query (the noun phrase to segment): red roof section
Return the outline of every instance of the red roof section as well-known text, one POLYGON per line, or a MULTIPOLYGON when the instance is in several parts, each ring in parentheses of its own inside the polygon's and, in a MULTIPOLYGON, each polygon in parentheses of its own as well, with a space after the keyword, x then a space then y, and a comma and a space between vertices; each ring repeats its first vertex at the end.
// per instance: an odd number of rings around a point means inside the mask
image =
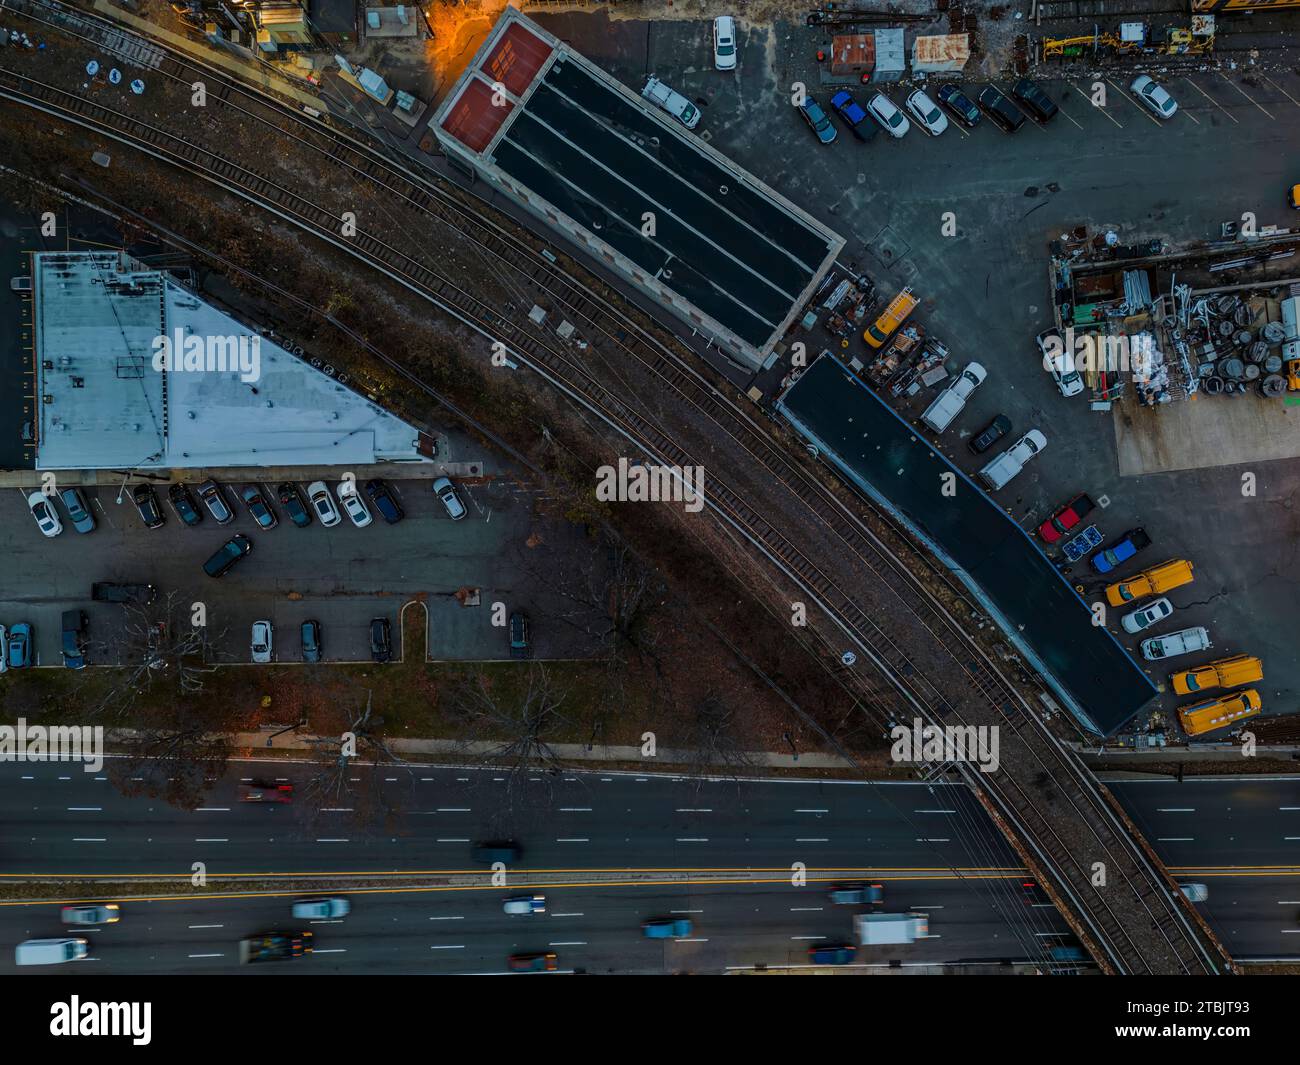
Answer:
POLYGON ((491 80, 503 83, 512 95, 521 96, 551 54, 551 46, 517 22, 510 25, 480 67, 482 73, 491 80))
POLYGON ((472 151, 479 154, 486 148, 515 105, 507 99, 499 106, 493 103, 494 91, 491 86, 477 78, 471 78, 442 123, 442 128, 472 151))

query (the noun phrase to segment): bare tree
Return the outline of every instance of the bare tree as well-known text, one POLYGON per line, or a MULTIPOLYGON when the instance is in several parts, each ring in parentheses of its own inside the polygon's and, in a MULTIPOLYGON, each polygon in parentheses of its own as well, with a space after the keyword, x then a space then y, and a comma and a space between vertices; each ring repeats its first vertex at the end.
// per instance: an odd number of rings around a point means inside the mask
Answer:
POLYGON ((753 767, 753 760, 742 744, 740 720, 734 708, 727 704, 716 692, 709 692, 694 703, 688 727, 688 742, 691 755, 691 771, 699 788, 709 776, 738 777, 742 771, 753 767))
POLYGON ((500 692, 480 669, 460 680, 450 691, 448 711, 460 726, 459 752, 466 762, 491 767, 504 775, 504 810, 510 816, 531 803, 549 802, 564 763, 552 746, 550 737, 572 724, 562 710, 566 695, 557 688, 552 675, 543 664, 535 661, 529 664, 524 691, 517 696, 500 692))

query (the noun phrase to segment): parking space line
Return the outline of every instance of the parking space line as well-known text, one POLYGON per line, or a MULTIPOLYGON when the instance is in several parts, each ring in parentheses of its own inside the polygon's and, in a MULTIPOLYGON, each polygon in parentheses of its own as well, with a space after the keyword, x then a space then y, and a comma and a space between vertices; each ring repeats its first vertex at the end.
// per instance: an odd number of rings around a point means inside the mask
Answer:
POLYGON ((1161 122, 1142 105, 1121 88, 1108 78, 1105 80, 1124 98, 1134 105, 1139 111, 1145 117, 1152 121, 1155 125, 1160 126, 1161 122))
POLYGON ((1233 87, 1246 99, 1259 109, 1272 121, 1273 117, 1261 104, 1248 94, 1239 85, 1220 73, 1219 76, 1227 83, 1233 87))
POLYGON ((1058 107, 1059 113, 1073 123, 1078 129, 1082 130, 1083 128, 1081 124, 1076 120, 1063 108, 1058 107))
POLYGON ((1184 81, 1199 92, 1217 108, 1236 124, 1239 123, 1237 119, 1203 89, 1197 85, 1185 76, 1184 81))
POLYGON ((1184 108, 1180 108, 1178 113, 1185 116, 1199 126, 1199 121, 1191 112, 1184 108))
POLYGON ((1284 89, 1270 78, 1266 75, 1260 74, 1261 77, 1285 96, 1294 104, 1300 107, 1300 102, 1293 97, 1284 89))
POLYGON ((1096 107, 1089 96, 1073 82, 1067 82, 1077 92, 1096 110, 1103 114, 1106 118, 1118 127, 1123 128, 1123 124, 1109 114, 1104 107, 1096 107))

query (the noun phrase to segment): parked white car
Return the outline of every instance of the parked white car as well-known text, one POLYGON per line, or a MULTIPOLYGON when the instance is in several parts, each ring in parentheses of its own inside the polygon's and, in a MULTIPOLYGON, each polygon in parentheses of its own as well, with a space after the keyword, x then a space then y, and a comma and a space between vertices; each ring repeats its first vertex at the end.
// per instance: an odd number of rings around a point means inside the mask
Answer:
POLYGON ((28 495, 27 502, 32 515, 41 531, 47 537, 55 537, 62 533, 62 525, 52 499, 39 490, 28 495))
POLYGON ((309 920, 342 918, 348 915, 350 911, 350 903, 347 899, 338 897, 297 900, 292 907, 292 916, 297 919, 309 920))
POLYGON ((1158 117, 1162 119, 1170 119, 1177 111, 1178 105, 1164 88, 1147 75, 1139 75, 1131 84, 1131 90, 1137 98, 1141 102, 1158 117))
POLYGON ((308 485, 308 497, 311 506, 324 527, 330 527, 338 524, 341 518, 329 487, 322 481, 316 481, 308 485))
POLYGON ((1186 629, 1144 640, 1141 645, 1141 651, 1144 658, 1150 661, 1157 661, 1205 650, 1212 646, 1207 629, 1203 627, 1191 627, 1186 629))
POLYGON ((916 89, 906 99, 905 104, 908 111, 926 132, 934 136, 940 136, 948 127, 948 119, 922 89, 916 89))
POLYGON ((737 61, 736 27, 733 17, 724 15, 713 19, 713 51, 715 68, 723 71, 736 69, 737 61))
POLYGON ((994 458, 979 471, 979 476, 990 490, 995 491, 1000 489, 1021 472, 1025 464, 1046 447, 1046 437, 1037 429, 1031 429, 1011 447, 994 458))
POLYGON ((343 509, 356 527, 363 528, 372 523, 373 519, 368 508, 357 492, 355 482, 351 480, 340 482, 337 492, 339 502, 343 509))
POLYGON ((882 92, 878 92, 868 101, 867 108, 892 138, 902 138, 910 130, 910 123, 901 110, 882 92))
POLYGON ((694 129, 700 121, 700 111, 683 96, 652 75, 643 87, 642 96, 649 100, 681 122, 688 129, 694 129))
POLYGON ((1058 389, 1065 398, 1070 398, 1084 391, 1085 385, 1081 375, 1075 367, 1073 353, 1065 350, 1064 341, 1059 330, 1052 328, 1040 333, 1036 339, 1043 365, 1051 375, 1058 389))
POLYGON ((253 623, 251 631, 251 655, 253 663, 271 663, 273 654, 273 631, 271 622, 266 620, 260 620, 253 623))
POLYGON ((1169 599, 1165 597, 1161 597, 1150 604, 1132 611, 1122 617, 1121 624, 1126 632, 1135 634, 1144 630, 1170 616, 1174 609, 1169 599))
POLYGON ((449 516, 453 520, 460 520, 466 515, 466 508, 460 499, 453 483, 449 478, 441 477, 432 482, 432 490, 438 496, 449 516))

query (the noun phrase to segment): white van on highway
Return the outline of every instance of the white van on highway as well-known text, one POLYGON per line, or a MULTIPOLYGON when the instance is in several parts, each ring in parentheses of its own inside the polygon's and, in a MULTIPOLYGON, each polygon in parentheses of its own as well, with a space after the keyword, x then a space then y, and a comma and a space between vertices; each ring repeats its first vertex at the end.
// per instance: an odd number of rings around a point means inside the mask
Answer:
POLYGON ((18 966, 55 964, 83 959, 88 955, 88 940, 81 938, 52 938, 28 940, 18 944, 15 950, 15 962, 18 966))

